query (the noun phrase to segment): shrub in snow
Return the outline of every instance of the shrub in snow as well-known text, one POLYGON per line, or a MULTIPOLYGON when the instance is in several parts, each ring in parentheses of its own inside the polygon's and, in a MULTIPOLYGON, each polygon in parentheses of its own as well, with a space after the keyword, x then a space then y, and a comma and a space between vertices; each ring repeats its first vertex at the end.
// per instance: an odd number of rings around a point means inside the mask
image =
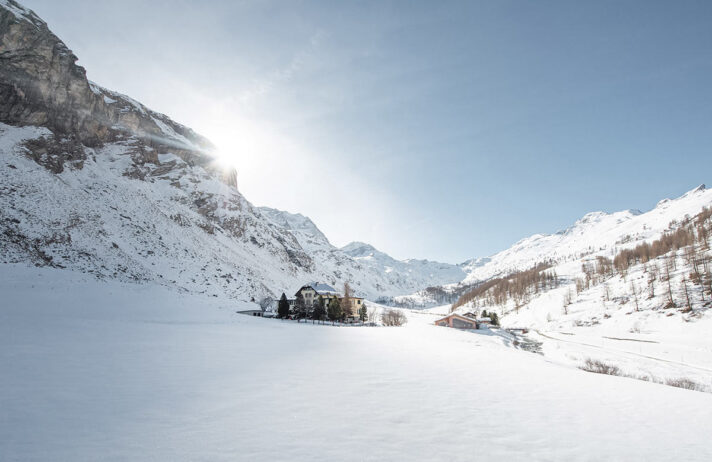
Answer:
POLYGON ((678 378, 676 379, 668 379, 665 383, 670 386, 692 390, 700 391, 704 388, 700 384, 688 378, 678 378))
POLYGON ((609 375, 614 375, 618 376, 622 375, 620 368, 614 365, 610 365, 605 363, 601 361, 588 358, 584 363, 584 365, 579 367, 581 369, 585 371, 602 374, 609 375))
POLYGON ((381 321, 384 326, 399 326, 404 325, 407 321, 406 317, 402 311, 394 309, 386 309, 381 315, 381 321))

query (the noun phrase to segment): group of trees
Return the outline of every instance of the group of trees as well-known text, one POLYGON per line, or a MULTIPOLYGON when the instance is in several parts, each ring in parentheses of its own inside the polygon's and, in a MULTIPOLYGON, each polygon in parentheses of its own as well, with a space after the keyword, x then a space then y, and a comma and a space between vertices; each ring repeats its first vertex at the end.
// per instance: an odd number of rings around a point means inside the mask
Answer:
POLYGON ((517 310, 528 302, 531 296, 545 290, 551 289, 559 286, 559 280, 555 271, 546 271, 552 266, 552 262, 544 262, 526 270, 514 272, 506 276, 485 281, 464 293, 452 306, 452 310, 471 302, 476 308, 480 303, 486 306, 498 305, 505 306, 509 300, 513 300, 517 310))
POLYGON ((493 311, 488 312, 484 309, 481 314, 481 317, 485 317, 490 319, 492 325, 494 326, 498 326, 500 325, 499 321, 499 317, 497 313, 493 311))
MULTIPOLYGON (((692 218, 688 217, 679 222, 671 222, 667 231, 654 241, 642 243, 632 248, 620 250, 612 259, 604 256, 589 257, 582 264, 582 277, 575 279, 575 293, 572 286, 564 295, 564 313, 568 314, 568 306, 572 304, 577 294, 599 284, 604 284, 604 298, 607 302, 611 299, 609 279, 619 274, 626 281, 630 267, 642 264, 644 277, 629 281, 628 290, 623 295, 635 304, 635 309, 639 311, 642 298, 654 298, 658 289, 665 294, 665 307, 683 306, 686 311, 691 311, 695 296, 712 301, 712 261, 710 254, 712 235, 712 208, 704 207, 701 212, 692 218), (679 261, 683 261, 682 271, 678 270, 679 261), (692 289, 698 287, 697 293, 692 289)), ((453 305, 452 310, 469 303, 475 308, 482 306, 505 306, 512 301, 515 311, 528 302, 531 296, 543 291, 558 287, 560 282, 556 272, 549 269, 553 266, 552 261, 538 264, 532 268, 482 282, 463 293, 453 305)), ((589 255, 579 255, 583 259, 589 255)))
MULTIPOLYGON (((634 302, 636 311, 640 309, 640 296, 647 292, 647 299, 655 298, 656 291, 656 283, 661 283, 666 299, 664 308, 670 308, 684 305, 685 311, 692 311, 692 301, 691 286, 700 286, 703 300, 707 294, 712 300, 712 274, 709 254, 710 246, 710 230, 712 219, 712 209, 704 207, 701 213, 692 218, 687 218, 681 222, 670 222, 670 230, 662 234, 660 238, 651 242, 644 242, 632 248, 619 251, 612 260, 600 256, 594 261, 583 262, 582 269, 584 276, 575 280, 577 294, 593 285, 605 283, 604 300, 610 300, 610 291, 607 279, 616 275, 626 279, 631 267, 641 264, 645 276, 643 284, 635 280, 630 281, 629 290, 626 294, 634 302), (678 268, 678 260, 682 254, 684 264, 682 276, 679 280, 679 291, 683 296, 676 301, 672 275, 678 268)), ((573 293, 569 290, 564 299, 564 313, 568 313, 567 306, 572 303, 573 293)))
POLYGON ((664 233, 661 238, 650 243, 642 243, 633 248, 621 250, 613 259, 613 265, 616 271, 624 275, 630 266, 640 263, 646 263, 673 250, 678 250, 690 246, 696 242, 696 235, 694 230, 690 227, 682 227, 675 230, 664 233))
POLYGON ((298 320, 327 321, 338 322, 343 321, 356 314, 362 322, 367 320, 368 314, 368 309, 365 303, 362 303, 357 313, 353 313, 352 304, 353 295, 349 283, 344 283, 344 295, 340 299, 336 297, 330 298, 328 302, 320 295, 317 298, 310 306, 306 303, 301 293, 297 294, 293 307, 290 307, 288 300, 285 294, 283 293, 278 303, 278 317, 283 319, 290 318, 298 320))

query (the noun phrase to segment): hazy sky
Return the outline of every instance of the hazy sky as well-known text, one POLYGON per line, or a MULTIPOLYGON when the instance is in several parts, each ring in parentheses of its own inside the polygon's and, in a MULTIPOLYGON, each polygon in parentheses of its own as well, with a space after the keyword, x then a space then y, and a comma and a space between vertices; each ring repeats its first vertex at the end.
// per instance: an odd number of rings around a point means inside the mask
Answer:
POLYGON ((454 262, 495 253, 529 234, 561 230, 589 211, 652 208, 659 199, 678 196, 711 178, 712 149, 712 1, 621 1, 361 2, 155 1, 24 0, 77 55, 92 81, 130 96, 213 139, 237 165, 239 188, 251 202, 309 215, 336 246, 354 240, 366 241, 399 258, 416 257, 454 262))

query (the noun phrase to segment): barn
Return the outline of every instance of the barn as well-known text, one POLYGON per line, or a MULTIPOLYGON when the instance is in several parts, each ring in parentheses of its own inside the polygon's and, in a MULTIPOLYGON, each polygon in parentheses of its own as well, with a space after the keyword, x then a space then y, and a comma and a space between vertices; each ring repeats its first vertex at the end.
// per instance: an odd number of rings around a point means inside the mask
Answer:
POLYGON ((460 329, 479 329, 479 324, 476 319, 470 318, 453 313, 449 315, 436 321, 435 320, 435 325, 439 326, 455 328, 460 329))

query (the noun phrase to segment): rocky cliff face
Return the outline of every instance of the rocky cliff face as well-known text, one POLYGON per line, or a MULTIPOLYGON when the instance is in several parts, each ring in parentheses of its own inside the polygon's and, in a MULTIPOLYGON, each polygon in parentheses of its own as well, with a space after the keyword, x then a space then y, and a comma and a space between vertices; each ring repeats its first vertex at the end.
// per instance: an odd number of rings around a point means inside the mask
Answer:
POLYGON ((35 160, 55 172, 61 172, 65 165, 81 168, 85 156, 79 146, 98 147, 104 144, 131 139, 134 159, 137 164, 156 163, 158 154, 171 152, 191 164, 214 170, 229 184, 236 186, 236 175, 234 171, 224 171, 213 166, 213 159, 210 154, 213 148, 209 141, 187 128, 125 96, 105 89, 89 81, 84 68, 76 64, 77 58, 36 14, 12 0, 0 0, 0 121, 14 125, 44 126, 50 129, 54 136, 44 138, 42 143, 29 146, 35 160))
POLYGON ((30 263, 82 271, 99 277, 135 281, 154 281, 186 291, 231 296, 246 301, 293 291, 307 281, 319 280, 338 287, 348 280, 358 293, 371 297, 408 293, 434 282, 431 275, 394 270, 357 259, 334 247, 307 217, 254 207, 237 191, 235 170, 223 170, 214 165, 209 141, 187 128, 127 97, 87 81, 85 70, 76 64, 77 58, 39 17, 13 0, 0 0, 0 179, 0 263, 30 263))

